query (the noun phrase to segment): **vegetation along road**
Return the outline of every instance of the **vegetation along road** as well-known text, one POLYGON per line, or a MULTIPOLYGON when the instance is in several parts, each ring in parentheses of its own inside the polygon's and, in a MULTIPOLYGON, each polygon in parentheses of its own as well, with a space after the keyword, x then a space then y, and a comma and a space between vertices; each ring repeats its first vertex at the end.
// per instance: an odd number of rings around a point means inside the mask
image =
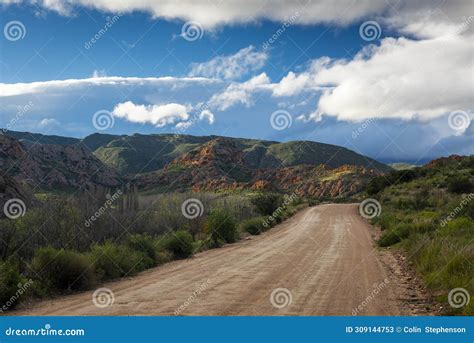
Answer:
POLYGON ((406 306, 406 286, 396 280, 373 241, 371 234, 372 227, 359 216, 357 204, 327 204, 307 208, 271 230, 238 243, 200 253, 190 260, 180 260, 143 272, 132 278, 120 280, 103 285, 113 293, 103 289, 97 290, 94 298, 93 291, 85 292, 36 303, 31 308, 14 311, 15 315, 397 315, 410 314, 411 309, 406 306))

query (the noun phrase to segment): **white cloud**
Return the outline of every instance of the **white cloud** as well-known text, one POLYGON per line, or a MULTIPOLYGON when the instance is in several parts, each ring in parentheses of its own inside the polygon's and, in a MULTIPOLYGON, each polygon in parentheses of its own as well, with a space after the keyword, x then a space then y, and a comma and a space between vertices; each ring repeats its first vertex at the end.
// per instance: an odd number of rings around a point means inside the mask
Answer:
POLYGON ((190 77, 199 76, 210 78, 216 78, 226 80, 238 79, 249 73, 260 69, 264 66, 268 56, 265 52, 258 52, 253 46, 249 46, 240 50, 236 53, 232 55, 216 57, 207 62, 201 63, 193 63, 191 66, 191 70, 189 74, 190 77))
POLYGON ((397 29, 402 29, 413 34, 426 34, 433 21, 445 24, 455 24, 463 21, 462 17, 472 14, 472 2, 468 0, 435 1, 429 0, 407 0, 389 1, 367 0, 349 0, 285 1, 281 0, 277 1, 255 0, 251 1, 231 0, 222 1, 194 0, 181 1, 169 0, 152 1, 148 0, 122 0, 118 1, 100 0, 0 0, 0 3, 7 4, 22 2, 31 3, 56 12, 62 15, 71 15, 77 12, 79 7, 84 7, 109 12, 116 12, 130 13, 134 11, 140 11, 149 13, 155 18, 162 18, 167 20, 196 21, 206 28, 211 29, 224 25, 251 23, 264 19, 283 22, 296 13, 294 24, 329 24, 345 25, 369 18, 379 20, 391 25, 397 29), (418 22, 425 22, 429 25, 413 25, 418 22))
POLYGON ((37 127, 44 129, 47 128, 55 127, 60 125, 60 123, 58 120, 51 118, 44 118, 37 123, 37 127))
MULTIPOLYGON (((102 0, 25 0, 22 2, 29 2, 64 15, 70 15, 77 11, 77 7, 82 6, 109 12, 118 12, 129 13, 135 11, 149 12, 154 18, 162 18, 168 20, 196 21, 206 28, 213 28, 217 26, 239 23, 250 23, 260 19, 267 19, 275 21, 284 21, 293 14, 298 12, 297 22, 303 24, 326 23, 348 23, 367 15, 383 11, 388 5, 383 2, 375 2, 367 0, 354 1, 350 0, 323 0, 307 2, 291 1, 274 1, 270 2, 261 0, 248 1, 230 0, 216 2, 205 0, 189 0, 185 1, 165 0, 156 1, 144 0, 122 0, 118 1, 102 0)), ((5 0, 0 0, 5 4, 5 0)))
POLYGON ((224 111, 233 106, 240 103, 248 107, 253 104, 253 93, 262 88, 258 86, 268 85, 271 81, 265 73, 262 73, 245 82, 239 83, 232 83, 222 92, 213 95, 209 101, 209 105, 213 108, 216 108, 221 111, 224 111))
POLYGON ((458 109, 474 108, 474 82, 472 76, 472 59, 474 46, 470 37, 455 35, 447 35, 437 38, 417 41, 404 38, 395 39, 391 38, 384 39, 379 47, 373 46, 363 50, 351 61, 340 60, 314 74, 314 79, 318 85, 333 87, 324 91, 318 103, 318 110, 322 113, 332 115, 342 120, 360 120, 373 117, 429 120, 458 109))
POLYGON ((213 124, 215 120, 214 114, 211 111, 207 110, 203 110, 199 115, 199 120, 206 120, 209 124, 213 124))
POLYGON ((0 82, 0 97, 15 96, 29 94, 35 94, 53 91, 71 90, 72 89, 87 86, 121 86, 132 85, 141 86, 145 85, 154 86, 171 86, 177 88, 187 85, 212 84, 219 83, 217 80, 212 80, 204 78, 198 77, 193 78, 189 77, 180 78, 176 77, 151 77, 147 78, 133 77, 117 77, 113 76, 95 77, 100 75, 93 75, 94 77, 82 79, 55 80, 25 83, 5 84, 0 82))
POLYGON ((117 104, 111 113, 115 116, 135 123, 149 123, 157 127, 161 127, 169 124, 173 124, 179 121, 183 121, 188 120, 189 116, 188 112, 189 108, 186 106, 180 104, 174 103, 159 105, 137 105, 130 101, 117 104))

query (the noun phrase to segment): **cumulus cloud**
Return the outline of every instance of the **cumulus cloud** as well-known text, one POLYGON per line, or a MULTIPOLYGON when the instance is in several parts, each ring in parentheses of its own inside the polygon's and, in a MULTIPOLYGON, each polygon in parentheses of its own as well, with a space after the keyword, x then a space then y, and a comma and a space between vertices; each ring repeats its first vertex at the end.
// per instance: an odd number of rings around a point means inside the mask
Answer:
POLYGON ((269 77, 264 72, 258 75, 245 82, 239 83, 235 82, 230 84, 225 90, 212 96, 209 102, 210 106, 219 110, 224 111, 237 104, 242 104, 249 108, 253 103, 253 95, 257 90, 261 89, 260 86, 268 85, 270 81, 269 77))
POLYGON ((450 111, 474 108, 472 69, 473 44, 470 37, 455 35, 446 35, 438 38, 417 41, 404 38, 385 38, 379 47, 371 46, 362 50, 352 61, 338 60, 332 65, 317 72, 313 77, 318 85, 331 85, 331 89, 325 90, 319 100, 318 109, 323 113, 335 116, 342 120, 360 120, 373 117, 429 120, 440 116, 450 111))
POLYGON ((204 27, 212 29, 219 26, 243 23, 252 23, 262 19, 283 22, 296 13, 294 24, 327 24, 346 25, 367 18, 378 18, 398 29, 408 30, 412 33, 425 34, 430 32, 428 28, 435 21, 445 24, 462 22, 462 16, 472 13, 472 2, 468 0, 457 0, 443 1, 421 0, 413 1, 409 0, 389 1, 363 0, 344 0, 290 1, 279 0, 275 1, 257 0, 252 1, 230 0, 216 2, 205 0, 190 0, 178 2, 174 0, 162 0, 158 1, 142 0, 123 0, 119 1, 101 0, 0 0, 4 4, 21 3, 30 3, 63 15, 73 15, 80 7, 84 7, 109 12, 115 12, 130 13, 134 11, 140 11, 150 13, 152 17, 168 20, 197 21, 204 27), (427 26, 413 24, 421 21, 428 22, 427 26))
POLYGON ((193 63, 191 66, 191 70, 189 74, 190 77, 200 76, 208 78, 215 78, 227 80, 239 79, 249 73, 261 69, 264 65, 269 56, 264 52, 258 52, 253 46, 249 46, 240 50, 236 53, 232 55, 216 57, 207 62, 201 63, 193 63))
POLYGON ((199 113, 199 120, 204 120, 208 122, 209 124, 213 124, 215 120, 214 114, 211 111, 207 110, 203 110, 203 111, 199 113))
POLYGON ((120 118, 136 123, 148 123, 160 128, 168 124, 173 124, 178 121, 184 121, 189 119, 188 108, 187 106, 175 103, 164 104, 160 105, 137 105, 130 101, 127 101, 116 105, 112 112, 113 116, 120 118))
MULTIPOLYGON (((216 2, 205 0, 190 0, 178 2, 174 0, 162 0, 158 1, 142 0, 124 0, 118 1, 97 0, 22 0, 56 12, 62 15, 73 15, 79 6, 110 12, 130 13, 134 11, 148 12, 155 18, 162 18, 168 20, 196 21, 206 28, 213 28, 220 25, 254 22, 259 19, 267 19, 275 21, 283 21, 298 11, 298 23, 304 24, 325 23, 348 23, 361 18, 369 14, 374 14, 382 11, 389 6, 383 2, 375 2, 368 0, 355 1, 351 0, 341 0, 337 1, 323 0, 307 2, 278 0, 270 2, 262 0, 249 1, 231 0, 216 2)), ((0 0, 4 3, 8 3, 12 0, 0 0)))

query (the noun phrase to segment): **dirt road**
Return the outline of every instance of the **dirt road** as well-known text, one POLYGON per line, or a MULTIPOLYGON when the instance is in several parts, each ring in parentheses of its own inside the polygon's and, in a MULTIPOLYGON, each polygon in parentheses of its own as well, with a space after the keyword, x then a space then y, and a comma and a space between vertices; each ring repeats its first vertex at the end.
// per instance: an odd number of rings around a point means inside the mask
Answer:
POLYGON ((95 306, 91 300, 94 290, 38 303, 31 308, 13 312, 14 315, 237 315, 393 315, 408 314, 400 297, 400 284, 393 280, 382 262, 370 234, 371 227, 360 218, 355 204, 328 204, 305 209, 290 219, 260 236, 218 249, 203 252, 188 260, 176 261, 144 272, 134 277, 102 285, 112 290, 114 297, 114 304, 102 308, 95 306))

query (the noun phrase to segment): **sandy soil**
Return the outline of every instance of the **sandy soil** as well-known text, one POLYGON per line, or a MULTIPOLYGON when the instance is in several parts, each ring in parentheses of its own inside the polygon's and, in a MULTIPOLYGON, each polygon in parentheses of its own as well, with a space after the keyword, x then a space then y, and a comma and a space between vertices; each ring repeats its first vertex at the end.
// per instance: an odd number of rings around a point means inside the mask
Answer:
POLYGON ((222 248, 203 252, 188 260, 177 261, 149 270, 131 278, 102 285, 112 290, 114 297, 113 304, 102 308, 95 306, 92 300, 94 290, 37 303, 28 308, 11 312, 15 315, 253 315, 428 315, 429 306, 419 293, 413 292, 412 280, 407 277, 401 281, 397 259, 380 252, 374 245, 372 236, 374 228, 369 225, 358 215, 357 204, 328 204, 305 209, 290 219, 265 233, 222 248))

